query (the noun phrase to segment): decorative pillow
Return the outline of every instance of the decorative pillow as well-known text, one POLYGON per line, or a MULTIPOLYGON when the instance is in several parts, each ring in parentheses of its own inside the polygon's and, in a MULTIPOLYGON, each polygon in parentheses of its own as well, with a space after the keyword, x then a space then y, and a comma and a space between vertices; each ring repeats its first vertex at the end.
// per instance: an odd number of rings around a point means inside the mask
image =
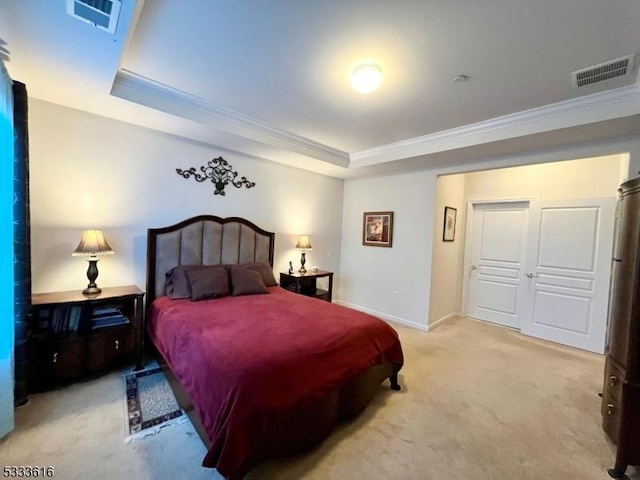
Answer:
POLYGON ((188 280, 191 293, 190 297, 192 301, 196 301, 223 297, 229 295, 229 275, 227 269, 221 266, 216 266, 209 268, 186 270, 186 276, 188 280))
POLYGON ((271 266, 268 262, 254 262, 250 263, 240 264, 239 266, 246 269, 251 270, 257 271, 260 275, 265 286, 277 286, 278 284, 274 276, 273 270, 271 266))
POLYGON ((191 291, 186 273, 187 271, 202 270, 217 268, 225 268, 219 265, 180 265, 173 268, 166 273, 165 280, 165 294, 172 299, 176 299, 191 298, 191 291))
POLYGON ((265 294, 270 292, 265 285, 259 273, 254 270, 250 270, 237 266, 233 266, 229 269, 231 288, 231 294, 234 296, 254 294, 265 294))

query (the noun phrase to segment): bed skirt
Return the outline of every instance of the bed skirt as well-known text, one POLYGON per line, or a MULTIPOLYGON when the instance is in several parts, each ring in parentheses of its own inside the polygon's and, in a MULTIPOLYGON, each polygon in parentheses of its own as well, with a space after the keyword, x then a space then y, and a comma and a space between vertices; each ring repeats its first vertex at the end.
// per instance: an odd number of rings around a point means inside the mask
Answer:
MULTIPOLYGON (((286 419, 266 438, 262 449, 251 466, 253 467, 261 461, 273 458, 288 456, 308 449, 318 444, 330 434, 338 421, 356 416, 363 411, 372 400, 376 393, 380 391, 382 382, 398 374, 391 361, 371 367, 343 387, 305 409, 296 411, 286 419)), ((211 443, 187 393, 160 355, 160 363, 179 404, 185 411, 207 449, 211 448, 211 443)), ((202 463, 204 467, 216 467, 202 463)))

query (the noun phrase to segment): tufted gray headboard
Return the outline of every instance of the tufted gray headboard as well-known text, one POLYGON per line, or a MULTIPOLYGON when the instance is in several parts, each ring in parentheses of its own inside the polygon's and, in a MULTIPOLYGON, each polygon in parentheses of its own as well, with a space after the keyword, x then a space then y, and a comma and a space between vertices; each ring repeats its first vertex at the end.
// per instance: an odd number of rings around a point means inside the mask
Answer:
POLYGON ((147 306, 156 298, 165 294, 165 273, 177 265, 187 265, 200 264, 204 265, 235 264, 259 261, 265 261, 273 265, 274 242, 275 234, 262 229, 246 219, 236 217, 222 218, 211 215, 201 215, 167 227, 147 229, 147 306))

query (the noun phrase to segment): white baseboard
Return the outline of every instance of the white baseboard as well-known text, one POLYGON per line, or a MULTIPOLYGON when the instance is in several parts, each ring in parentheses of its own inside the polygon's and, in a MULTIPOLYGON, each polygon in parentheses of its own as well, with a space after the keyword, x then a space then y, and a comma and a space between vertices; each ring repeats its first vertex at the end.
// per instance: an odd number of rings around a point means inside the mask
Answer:
POLYGON ((380 318, 384 320, 397 323, 413 328, 423 331, 428 331, 429 327, 425 325, 421 324, 399 317, 380 312, 358 305, 353 304, 340 300, 336 300, 334 303, 357 310, 380 318))
POLYGON ((462 315, 458 312, 454 312, 454 313, 449 314, 429 324, 429 330, 432 330, 440 326, 450 319, 452 318, 461 316, 462 315))

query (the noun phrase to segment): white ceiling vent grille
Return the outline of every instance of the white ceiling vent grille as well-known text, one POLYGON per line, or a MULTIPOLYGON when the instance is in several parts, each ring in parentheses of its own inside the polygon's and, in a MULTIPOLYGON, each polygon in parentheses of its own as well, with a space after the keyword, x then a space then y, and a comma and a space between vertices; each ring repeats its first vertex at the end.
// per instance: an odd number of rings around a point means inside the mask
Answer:
POLYGON ((74 18, 90 24, 100 29, 111 33, 115 32, 121 7, 121 0, 66 0, 66 8, 67 14, 74 18))
POLYGON ((608 62, 576 71, 572 73, 572 81, 574 88, 582 87, 606 81, 610 79, 629 75, 633 68, 634 54, 608 62))

